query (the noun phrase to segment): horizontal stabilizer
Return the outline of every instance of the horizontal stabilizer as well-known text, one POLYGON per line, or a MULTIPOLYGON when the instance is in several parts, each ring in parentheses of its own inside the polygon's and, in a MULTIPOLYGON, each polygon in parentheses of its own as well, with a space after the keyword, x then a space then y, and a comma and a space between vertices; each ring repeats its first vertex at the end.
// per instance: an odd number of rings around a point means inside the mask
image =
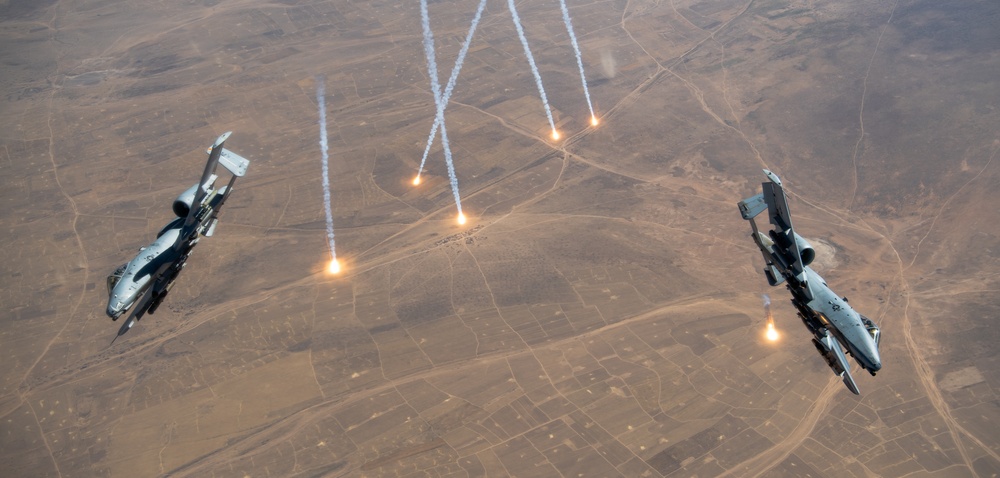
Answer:
POLYGON ((748 220, 755 217, 768 208, 767 204, 764 199, 763 194, 762 193, 746 199, 738 203, 738 206, 743 219, 748 220))
POLYGON ((221 155, 218 162, 234 175, 240 177, 244 176, 247 171, 248 167, 250 161, 244 158, 238 154, 227 149, 223 148, 221 155))

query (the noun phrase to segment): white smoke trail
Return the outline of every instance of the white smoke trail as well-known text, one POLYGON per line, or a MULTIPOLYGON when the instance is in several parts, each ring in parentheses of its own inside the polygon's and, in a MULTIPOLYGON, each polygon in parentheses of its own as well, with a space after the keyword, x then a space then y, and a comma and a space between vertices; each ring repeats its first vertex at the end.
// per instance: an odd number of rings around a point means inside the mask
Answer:
MULTIPOLYGON (((481 0, 468 31, 466 38, 461 48, 445 89, 444 94, 440 101, 442 109, 446 108, 454 89, 458 76, 463 64, 476 29, 480 20, 486 4, 486 0, 481 0)), ((418 178, 422 173, 424 166, 438 129, 441 124, 436 116, 430 132, 417 174, 418 178)))
POLYGON ((516 29, 532 71, 542 100, 547 117, 553 132, 557 132, 547 98, 543 87, 542 80, 534 59, 532 55, 518 14, 513 0, 508 0, 508 6, 512 16, 516 29))
POLYGON ((770 296, 766 294, 762 294, 762 297, 764 302, 764 306, 766 307, 770 306, 771 302, 770 296))
POLYGON ((569 34, 576 58, 585 95, 590 113, 592 118, 595 118, 594 112, 585 76, 581 54, 575 33, 572 26, 569 12, 565 0, 560 0, 560 4, 565 25, 569 34))
POLYGON ((436 105, 436 123, 440 123, 442 142, 452 190, 459 216, 463 217, 457 179, 455 172, 444 120, 444 110, 435 56, 432 33, 430 27, 426 0, 421 0, 420 4, 423 34, 423 45, 428 61, 428 67, 432 90, 436 105))
POLYGON ((336 256, 332 214, 331 197, 329 178, 327 129, 325 107, 325 85, 323 77, 317 76, 317 100, 319 112, 320 136, 320 143, 322 155, 322 185, 324 193, 324 200, 328 241, 333 261, 336 262, 336 256))

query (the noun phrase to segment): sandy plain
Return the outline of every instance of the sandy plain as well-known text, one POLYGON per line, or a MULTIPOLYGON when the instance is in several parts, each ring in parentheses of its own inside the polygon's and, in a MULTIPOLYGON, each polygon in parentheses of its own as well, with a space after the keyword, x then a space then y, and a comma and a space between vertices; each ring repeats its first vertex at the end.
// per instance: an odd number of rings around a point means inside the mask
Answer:
MULTIPOLYGON (((0 145, 3 248, 0 329, 0 476, 995 476, 1000 470, 998 331, 1000 132, 1000 20, 996 2, 866 1, 572 1, 570 7, 601 126, 592 128, 557 2, 524 2, 519 8, 563 139, 554 143, 505 2, 490 0, 446 116, 468 224, 458 227, 440 147, 434 147, 423 185, 410 186, 435 112, 422 51, 418 2, 274 1, 11 1, 0 3, 0 145), (855 371, 863 396, 851 396, 816 355, 781 288, 768 289, 735 202, 758 191, 763 166, 783 176, 799 233, 822 244, 820 271, 836 290, 883 327, 883 371, 873 378, 855 371), (109 348, 116 326, 105 315, 104 278, 171 219, 169 203, 201 174, 204 146, 227 129, 235 131, 227 146, 254 161, 225 209, 217 236, 201 242, 163 307, 109 348), (336 238, 345 274, 327 276, 315 87, 316 74, 326 77, 336 238), (761 293, 771 293, 782 339, 774 345, 764 339, 761 293)), ((430 5, 441 76, 450 72, 476 2, 441 0, 430 5)))

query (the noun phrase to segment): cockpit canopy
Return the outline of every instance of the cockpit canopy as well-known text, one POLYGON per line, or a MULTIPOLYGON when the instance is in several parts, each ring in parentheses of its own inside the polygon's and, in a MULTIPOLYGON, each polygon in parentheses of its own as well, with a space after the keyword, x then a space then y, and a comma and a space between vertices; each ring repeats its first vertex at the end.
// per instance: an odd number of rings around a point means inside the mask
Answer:
POLYGON ((877 347, 879 345, 881 336, 880 330, 870 319, 865 316, 861 315, 862 322, 863 322, 868 332, 871 335, 877 347))
POLYGON ((872 326, 867 327, 867 329, 869 333, 872 337, 877 346, 878 345, 879 345, 881 333, 880 335, 880 329, 876 326, 872 325, 872 326))
POLYGON ((125 263, 120 266, 113 271, 107 278, 107 284, 108 292, 109 296, 110 296, 114 288, 123 276, 129 263, 125 263))

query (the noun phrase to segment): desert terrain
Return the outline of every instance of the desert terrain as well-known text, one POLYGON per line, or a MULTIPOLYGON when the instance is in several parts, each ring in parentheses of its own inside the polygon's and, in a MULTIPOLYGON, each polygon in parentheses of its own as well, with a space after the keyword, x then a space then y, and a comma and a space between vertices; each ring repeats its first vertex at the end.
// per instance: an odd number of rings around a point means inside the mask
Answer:
MULTIPOLYGON (((774 0, 569 1, 598 125, 593 127, 558 0, 517 5, 562 138, 554 141, 506 1, 489 0, 445 115, 467 224, 459 226, 441 146, 434 144, 421 185, 411 185, 435 114, 416 1, 203 0, 197 1, 8 0, 0 3, 0 227, 4 244, 0 281, 0 476, 104 477, 471 476, 993 477, 1000 473, 1000 332, 994 324, 1000 309, 1000 4, 993 2, 774 0), (817 271, 858 310, 882 326, 882 370, 875 378, 854 367, 862 396, 851 395, 816 353, 783 288, 770 288, 736 203, 760 190, 761 167, 776 171, 785 183, 797 232, 818 246, 817 271), (173 218, 169 204, 200 177, 208 144, 232 129, 227 147, 253 161, 223 210, 216 235, 201 241, 162 307, 109 347, 119 325, 106 317, 105 277, 173 218), (325 78, 333 220, 342 274, 329 275, 315 78, 325 78), (764 293, 771 295, 780 341, 764 339, 764 293)), ((428 5, 441 81, 450 73, 478 2, 439 0, 428 5)))

